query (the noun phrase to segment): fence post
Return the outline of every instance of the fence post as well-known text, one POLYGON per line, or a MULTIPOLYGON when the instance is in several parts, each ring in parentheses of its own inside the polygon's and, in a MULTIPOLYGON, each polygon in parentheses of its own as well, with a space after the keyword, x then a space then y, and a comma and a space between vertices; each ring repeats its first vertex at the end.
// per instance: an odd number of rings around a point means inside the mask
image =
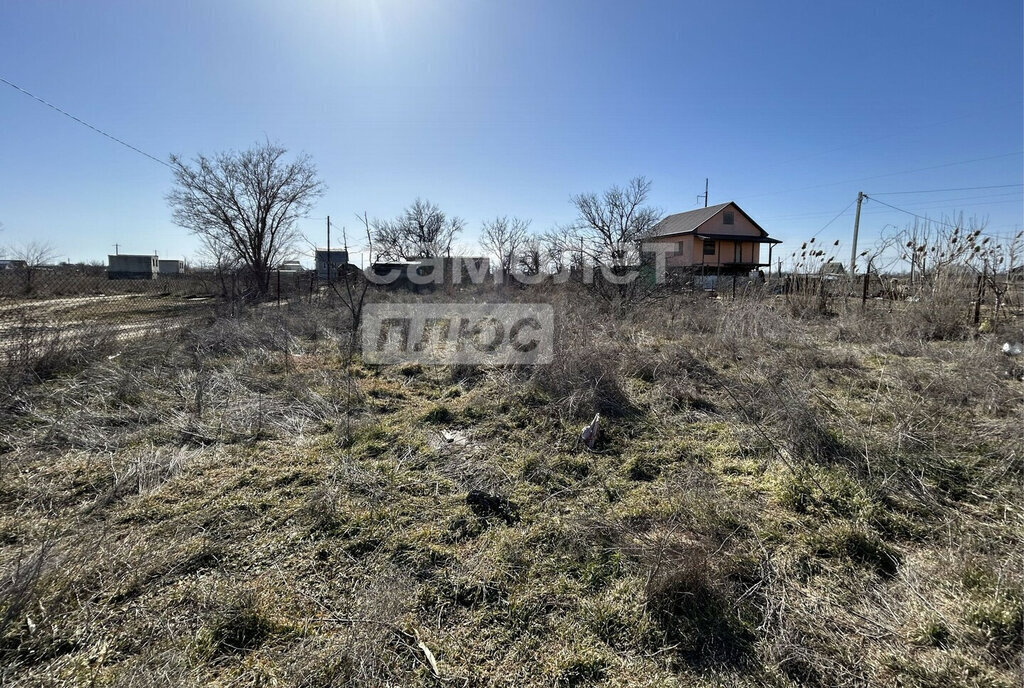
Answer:
POLYGON ((987 260, 983 266, 983 273, 978 278, 977 296, 975 304, 973 321, 974 325, 978 325, 980 321, 980 313, 982 301, 985 293, 985 285, 987 274, 987 260))

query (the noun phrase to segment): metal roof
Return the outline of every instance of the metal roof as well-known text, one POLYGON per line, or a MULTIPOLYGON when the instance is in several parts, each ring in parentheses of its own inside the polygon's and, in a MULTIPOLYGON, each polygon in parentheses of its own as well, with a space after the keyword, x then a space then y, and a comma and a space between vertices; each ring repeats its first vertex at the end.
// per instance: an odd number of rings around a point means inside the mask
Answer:
POLYGON ((731 204, 731 202, 725 203, 667 216, 660 221, 654 228, 652 232, 653 237, 691 232, 710 219, 719 211, 731 204))
MULTIPOLYGON (((693 233, 722 210, 727 207, 732 206, 756 227, 761 233, 761 237, 767 237, 768 233, 734 202, 728 202, 681 213, 670 215, 662 219, 652 230, 651 237, 664 236, 693 233)), ((726 238, 727 235, 720 235, 716 233, 716 238, 726 238)), ((746 240, 752 240, 754 237, 745 237, 746 240)))

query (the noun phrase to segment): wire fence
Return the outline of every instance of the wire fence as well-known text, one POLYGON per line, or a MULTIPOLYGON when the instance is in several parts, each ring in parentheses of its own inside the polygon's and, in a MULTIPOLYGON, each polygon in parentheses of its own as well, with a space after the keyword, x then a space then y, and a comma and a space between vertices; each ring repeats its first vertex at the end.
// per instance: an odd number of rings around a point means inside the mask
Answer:
MULTIPOLYGON (((217 317, 238 315, 247 309, 316 302, 328 306, 342 298, 342 282, 365 279, 358 270, 343 270, 326 278, 310 270, 275 270, 261 283, 244 270, 196 270, 144 279, 119 279, 101 266, 67 266, 0 269, 0 376, 5 381, 43 378, 68 367, 69 360, 116 351, 133 340, 199 327, 217 317)), ((776 299, 795 316, 827 315, 859 304, 861 310, 902 308, 910 315, 931 321, 930 337, 959 336, 990 321, 996 324, 1020 320, 1024 306, 1024 279, 1010 275, 985 279, 972 275, 915 281, 874 274, 851 281, 844 275, 789 274, 764 277, 698 277, 666 284, 666 291, 708 295, 722 299, 776 299)), ((403 289, 416 292, 416 298, 430 298, 429 292, 452 295, 454 291, 478 291, 480 298, 502 299, 512 292, 586 287, 574 281, 561 285, 552 280, 535 285, 496 284, 492 278, 484 283, 425 285, 407 280, 375 286, 370 293, 403 289)))
POLYGON ((262 285, 247 270, 189 270, 174 274, 148 274, 143 278, 110 272, 102 266, 72 265, 30 267, 22 265, 14 268, 0 269, 0 369, 31 368, 51 354, 103 344, 107 348, 156 333, 190 327, 221 314, 236 315, 245 307, 261 304, 283 304, 295 301, 310 301, 325 291, 327 284, 314 271, 274 270, 262 285))

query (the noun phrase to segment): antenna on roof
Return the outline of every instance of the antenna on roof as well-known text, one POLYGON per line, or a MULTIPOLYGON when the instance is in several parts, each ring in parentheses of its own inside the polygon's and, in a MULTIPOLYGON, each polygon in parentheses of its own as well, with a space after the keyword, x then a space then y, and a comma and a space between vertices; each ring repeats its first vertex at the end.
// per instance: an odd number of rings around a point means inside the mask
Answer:
POLYGON ((704 200, 704 208, 708 207, 708 193, 709 181, 706 177, 705 184, 705 193, 697 196, 698 199, 703 198, 704 200))

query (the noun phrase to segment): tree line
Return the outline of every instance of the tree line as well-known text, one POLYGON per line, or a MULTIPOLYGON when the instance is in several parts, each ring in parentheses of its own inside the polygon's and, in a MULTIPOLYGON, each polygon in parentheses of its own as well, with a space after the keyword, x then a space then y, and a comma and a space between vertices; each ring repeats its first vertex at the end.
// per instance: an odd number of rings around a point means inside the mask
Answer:
MULTIPOLYGON (((240 151, 228 151, 209 156, 200 154, 190 161, 171 155, 175 185, 167 197, 175 222, 199 238, 205 257, 219 267, 243 267, 251 274, 258 296, 270 292, 272 270, 295 251, 301 236, 296 222, 307 216, 326 188, 311 157, 304 154, 289 158, 284 147, 268 142, 240 151)), ((660 219, 661 213, 647 204, 651 181, 638 176, 622 187, 614 186, 600 194, 586 193, 570 197, 578 215, 573 222, 541 232, 532 232, 530 219, 501 215, 482 223, 479 242, 484 251, 497 260, 495 267, 506 273, 519 272, 529 275, 582 267, 585 263, 617 275, 645 260, 639 246, 660 219)), ((394 218, 363 219, 372 260, 402 260, 449 256, 455 241, 468 227, 464 218, 448 214, 430 200, 416 199, 394 218)), ((602 295, 612 299, 627 297, 628 285, 604 283, 599 289, 602 295)))

